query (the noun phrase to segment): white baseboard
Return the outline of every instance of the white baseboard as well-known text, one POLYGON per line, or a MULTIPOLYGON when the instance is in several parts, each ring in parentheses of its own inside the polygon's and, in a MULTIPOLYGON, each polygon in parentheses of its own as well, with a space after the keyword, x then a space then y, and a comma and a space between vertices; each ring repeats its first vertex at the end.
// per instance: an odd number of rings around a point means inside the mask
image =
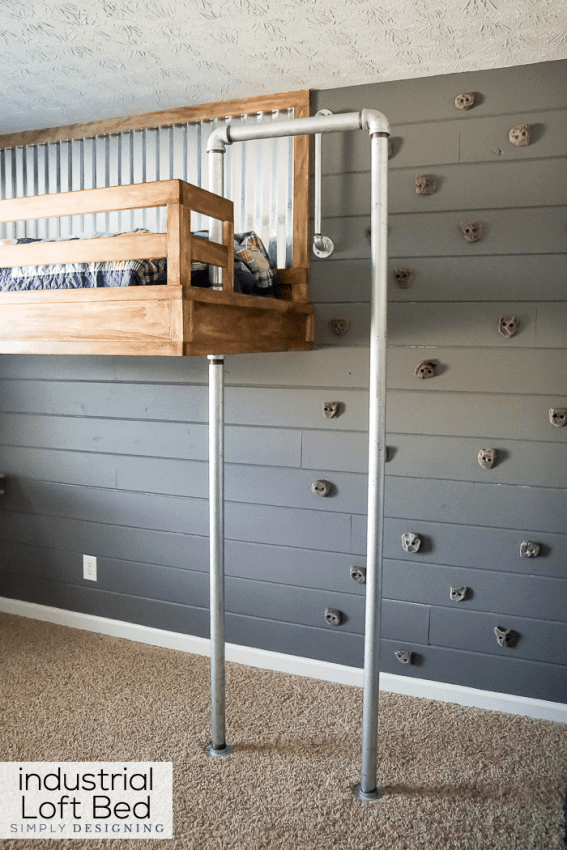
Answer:
MULTIPOLYGON (((380 673, 380 690, 522 716, 567 723, 567 705, 438 682, 385 673, 380 673)), ((207 656, 211 653, 208 639, 201 638, 96 616, 0 597, 0 612, 48 622, 180 651, 207 656)), ((227 643, 225 653, 227 660, 262 669, 272 670, 359 687, 363 686, 363 669, 227 643)))

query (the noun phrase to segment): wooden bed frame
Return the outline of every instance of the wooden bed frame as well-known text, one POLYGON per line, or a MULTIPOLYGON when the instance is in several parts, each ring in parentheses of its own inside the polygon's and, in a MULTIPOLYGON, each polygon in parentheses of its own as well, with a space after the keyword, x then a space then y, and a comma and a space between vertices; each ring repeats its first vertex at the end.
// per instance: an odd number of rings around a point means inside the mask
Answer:
POLYGON ((286 300, 239 294, 233 292, 233 202, 177 179, 156 182, 22 198, 0 201, 0 222, 167 206, 167 234, 130 234, 108 238, 46 242, 0 247, 0 267, 167 257, 167 285, 85 289, 0 292, 0 353, 39 354, 145 355, 173 356, 262 352, 311 349, 313 344, 313 309, 307 300, 307 268, 278 269, 286 294, 286 300), (213 243, 190 235, 191 210, 223 222, 223 245, 213 243), (192 259, 224 268, 222 291, 191 286, 192 259))

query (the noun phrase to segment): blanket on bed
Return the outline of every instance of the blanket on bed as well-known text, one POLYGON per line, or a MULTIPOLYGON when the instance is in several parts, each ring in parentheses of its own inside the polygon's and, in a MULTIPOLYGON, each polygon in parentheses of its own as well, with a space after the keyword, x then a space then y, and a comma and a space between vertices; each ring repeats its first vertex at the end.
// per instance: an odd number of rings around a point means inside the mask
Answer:
MULTIPOLYGON (((139 260, 114 261, 0 268, 0 291, 90 288, 113 287, 167 284, 167 259, 143 259, 139 260)), ((276 269, 271 261, 261 240, 255 232, 234 235, 235 275, 234 292, 277 298, 278 279, 276 269)), ((192 285, 210 287, 208 265, 201 263, 192 263, 192 285)), ((44 241, 34 238, 0 239, 0 245, 13 245, 44 241)), ((120 234, 90 233, 76 238, 98 238, 120 234)), ((194 235, 207 238, 208 234, 202 230, 194 235)))

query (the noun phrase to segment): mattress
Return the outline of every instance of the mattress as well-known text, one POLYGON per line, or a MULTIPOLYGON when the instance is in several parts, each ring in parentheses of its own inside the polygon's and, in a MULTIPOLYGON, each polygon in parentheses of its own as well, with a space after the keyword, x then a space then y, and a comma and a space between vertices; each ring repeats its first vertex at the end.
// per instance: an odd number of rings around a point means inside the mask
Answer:
MULTIPOLYGON (((159 285, 167 283, 167 259, 142 259, 136 260, 77 263, 0 268, 0 291, 14 291, 159 285)), ((243 234, 235 234, 234 241, 235 266, 234 271, 234 292, 277 298, 279 283, 276 270, 267 253, 262 241, 256 233, 250 231, 243 234)), ((192 263, 192 286, 210 287, 208 266, 201 263, 192 263)), ((0 240, 0 245, 27 244, 46 240, 26 238, 0 240)), ((120 234, 97 232, 71 238, 101 238, 120 234)), ((201 231, 193 235, 208 238, 207 232, 201 231)))

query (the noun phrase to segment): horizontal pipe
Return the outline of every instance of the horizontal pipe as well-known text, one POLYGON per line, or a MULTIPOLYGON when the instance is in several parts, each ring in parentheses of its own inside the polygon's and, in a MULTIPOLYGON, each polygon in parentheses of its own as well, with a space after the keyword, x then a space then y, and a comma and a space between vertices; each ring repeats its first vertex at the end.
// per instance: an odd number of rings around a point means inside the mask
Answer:
POLYGON ((228 124, 218 128, 210 135, 207 147, 208 152, 215 151, 224 152, 226 145, 234 142, 254 139, 273 138, 289 136, 364 129, 368 129, 371 135, 380 132, 389 134, 390 129, 388 120, 379 112, 375 110, 362 110, 361 112, 326 115, 261 123, 251 125, 245 124, 238 125, 228 124))

